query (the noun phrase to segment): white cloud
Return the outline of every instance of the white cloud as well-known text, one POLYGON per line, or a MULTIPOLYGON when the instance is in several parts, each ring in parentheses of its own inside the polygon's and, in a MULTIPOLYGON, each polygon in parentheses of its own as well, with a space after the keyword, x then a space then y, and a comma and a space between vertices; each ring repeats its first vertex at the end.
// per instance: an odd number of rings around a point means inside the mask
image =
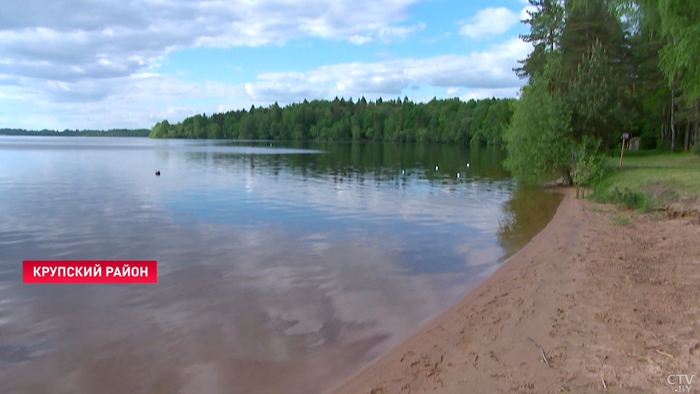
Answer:
POLYGON ((69 82, 90 78, 105 79, 124 77, 151 66, 174 49, 198 46, 223 47, 281 44, 292 39, 310 37, 355 41, 367 41, 361 37, 388 39, 404 38, 409 33, 420 29, 422 25, 404 26, 399 24, 407 18, 407 7, 421 0, 235 0, 228 1, 204 0, 137 0, 126 2, 115 0, 96 1, 86 0, 53 1, 49 0, 25 0, 10 2, 0 8, 0 74, 1 78, 20 77, 69 82))
POLYGON ((447 55, 424 58, 394 58, 372 63, 345 63, 325 66, 302 72, 280 72, 259 74, 256 80, 240 85, 217 82, 196 83, 184 81, 176 75, 162 75, 151 72, 139 72, 130 76, 101 80, 89 79, 72 82, 45 81, 22 77, 19 85, 0 85, 0 100, 12 100, 31 112, 32 116, 21 116, 22 123, 16 127, 37 128, 77 128, 149 127, 166 117, 170 121, 179 121, 192 114, 204 112, 211 113, 278 102, 282 104, 310 99, 332 99, 337 96, 358 98, 363 95, 369 98, 407 96, 418 101, 432 99, 433 94, 425 91, 424 87, 440 87, 446 92, 444 97, 453 97, 458 94, 463 99, 490 97, 515 97, 523 82, 512 71, 518 60, 524 58, 531 49, 530 45, 515 38, 484 51, 463 55, 447 55), (209 103, 192 107, 194 102, 209 103))
POLYGON ((360 96, 370 97, 405 95, 417 99, 427 95, 421 88, 433 86, 457 91, 448 95, 516 90, 523 83, 510 71, 531 47, 515 39, 481 52, 423 58, 389 58, 373 63, 347 63, 324 66, 302 72, 261 73, 257 79, 236 85, 217 82, 188 83, 177 75, 161 75, 154 72, 156 64, 166 62, 168 53, 183 48, 201 46, 231 47, 235 46, 278 45, 295 38, 318 37, 361 44, 399 41, 425 29, 425 23, 406 24, 408 7, 422 0, 233 0, 226 2, 215 0, 136 0, 125 3, 117 0, 69 0, 60 2, 45 0, 24 0, 0 5, 0 107, 23 110, 23 115, 2 115, 13 120, 12 126, 32 128, 119 127, 147 127, 164 117, 176 121, 197 112, 265 105, 275 101, 286 103, 306 99, 360 96))
POLYGON ((460 28, 459 33, 472 38, 480 38, 491 35, 496 35, 504 33, 514 26, 520 21, 520 16, 515 12, 503 6, 498 8, 487 8, 478 11, 475 16, 471 18, 460 28))
MULTIPOLYGON (((245 91, 245 87, 217 82, 196 83, 184 81, 176 77, 149 73, 142 73, 131 76, 104 81, 81 81, 74 83, 59 83, 51 81, 27 81, 23 87, 11 87, 14 91, 10 102, 29 112, 32 116, 20 116, 12 122, 19 127, 34 129, 49 128, 61 129, 68 128, 90 128, 149 127, 164 118, 178 121, 188 116, 205 111, 209 113, 220 109, 218 104, 226 102, 238 107, 250 106, 251 100, 245 91), (192 100, 206 100, 217 102, 212 107, 192 106, 192 100), (71 100, 66 100, 66 93, 71 100), (77 97, 83 100, 76 102, 77 97)), ((0 99, 4 90, 0 86, 0 99)))
POLYGON ((371 37, 360 35, 354 35, 350 37, 347 40, 354 44, 361 45, 370 42, 374 41, 371 37))
POLYGON ((391 26, 380 29, 377 34, 380 40, 385 42, 400 41, 405 40, 410 34, 424 30, 427 24, 421 22, 408 27, 400 26, 391 26))
POLYGON ((464 88, 465 92, 474 90, 509 89, 516 93, 522 82, 511 70, 518 65, 517 60, 525 57, 532 47, 518 39, 512 39, 482 52, 474 52, 468 55, 448 55, 426 58, 401 58, 372 63, 346 63, 321 67, 305 72, 288 72, 266 73, 258 76, 258 81, 246 85, 246 90, 254 100, 289 102, 302 100, 306 98, 332 98, 336 96, 396 96, 413 87, 428 85, 453 89, 464 88))

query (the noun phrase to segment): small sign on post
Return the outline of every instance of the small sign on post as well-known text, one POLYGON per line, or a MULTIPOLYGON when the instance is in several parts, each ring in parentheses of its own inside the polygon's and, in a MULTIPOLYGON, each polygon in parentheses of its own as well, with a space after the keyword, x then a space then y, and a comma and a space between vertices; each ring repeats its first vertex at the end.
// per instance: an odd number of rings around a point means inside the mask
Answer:
POLYGON ((623 133, 622 138, 622 140, 621 157, 619 166, 622 167, 623 160, 625 147, 626 141, 628 141, 630 137, 630 134, 628 133, 623 133))

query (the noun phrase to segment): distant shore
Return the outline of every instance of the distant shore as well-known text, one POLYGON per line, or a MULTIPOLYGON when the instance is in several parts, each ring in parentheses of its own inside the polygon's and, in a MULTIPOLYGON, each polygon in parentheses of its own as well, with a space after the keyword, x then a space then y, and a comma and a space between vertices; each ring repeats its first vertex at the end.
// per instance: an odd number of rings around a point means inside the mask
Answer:
POLYGON ((34 130, 16 129, 0 128, 0 136, 32 136, 36 137, 41 136, 80 137, 148 137, 151 129, 121 129, 99 130, 65 130, 61 131, 55 130, 34 130))
POLYGON ((384 393, 494 393, 498 392, 539 393, 552 392, 599 393, 605 390, 624 393, 674 391, 667 381, 668 374, 696 374, 700 369, 700 343, 695 326, 700 317, 697 302, 699 296, 697 267, 700 263, 700 228, 696 218, 672 220, 634 213, 620 213, 614 207, 577 199, 573 190, 568 189, 557 213, 545 229, 492 275, 453 306, 399 345, 331 392, 335 394, 384 393), (624 224, 617 219, 625 214, 624 224))

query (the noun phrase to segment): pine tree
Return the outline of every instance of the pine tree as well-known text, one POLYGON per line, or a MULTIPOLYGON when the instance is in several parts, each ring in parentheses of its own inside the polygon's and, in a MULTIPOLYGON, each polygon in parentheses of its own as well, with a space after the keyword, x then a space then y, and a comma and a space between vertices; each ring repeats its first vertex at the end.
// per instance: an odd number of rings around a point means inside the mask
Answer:
POLYGON ((522 78, 531 77, 539 73, 543 70, 547 60, 547 54, 553 52, 557 48, 564 25, 564 8, 560 0, 529 0, 531 5, 537 8, 536 12, 528 11, 530 18, 522 21, 525 25, 530 25, 530 33, 525 35, 520 35, 521 39, 526 42, 532 43, 534 50, 530 53, 526 59, 518 61, 522 66, 514 70, 518 76, 522 78))

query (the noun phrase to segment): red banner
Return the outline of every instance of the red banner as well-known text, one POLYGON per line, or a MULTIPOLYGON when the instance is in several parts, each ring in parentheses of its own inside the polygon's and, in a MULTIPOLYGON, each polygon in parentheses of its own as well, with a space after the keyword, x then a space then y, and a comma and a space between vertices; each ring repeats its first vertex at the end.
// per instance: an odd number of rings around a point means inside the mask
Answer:
POLYGON ((23 283, 157 283, 157 261, 23 261, 23 283))

